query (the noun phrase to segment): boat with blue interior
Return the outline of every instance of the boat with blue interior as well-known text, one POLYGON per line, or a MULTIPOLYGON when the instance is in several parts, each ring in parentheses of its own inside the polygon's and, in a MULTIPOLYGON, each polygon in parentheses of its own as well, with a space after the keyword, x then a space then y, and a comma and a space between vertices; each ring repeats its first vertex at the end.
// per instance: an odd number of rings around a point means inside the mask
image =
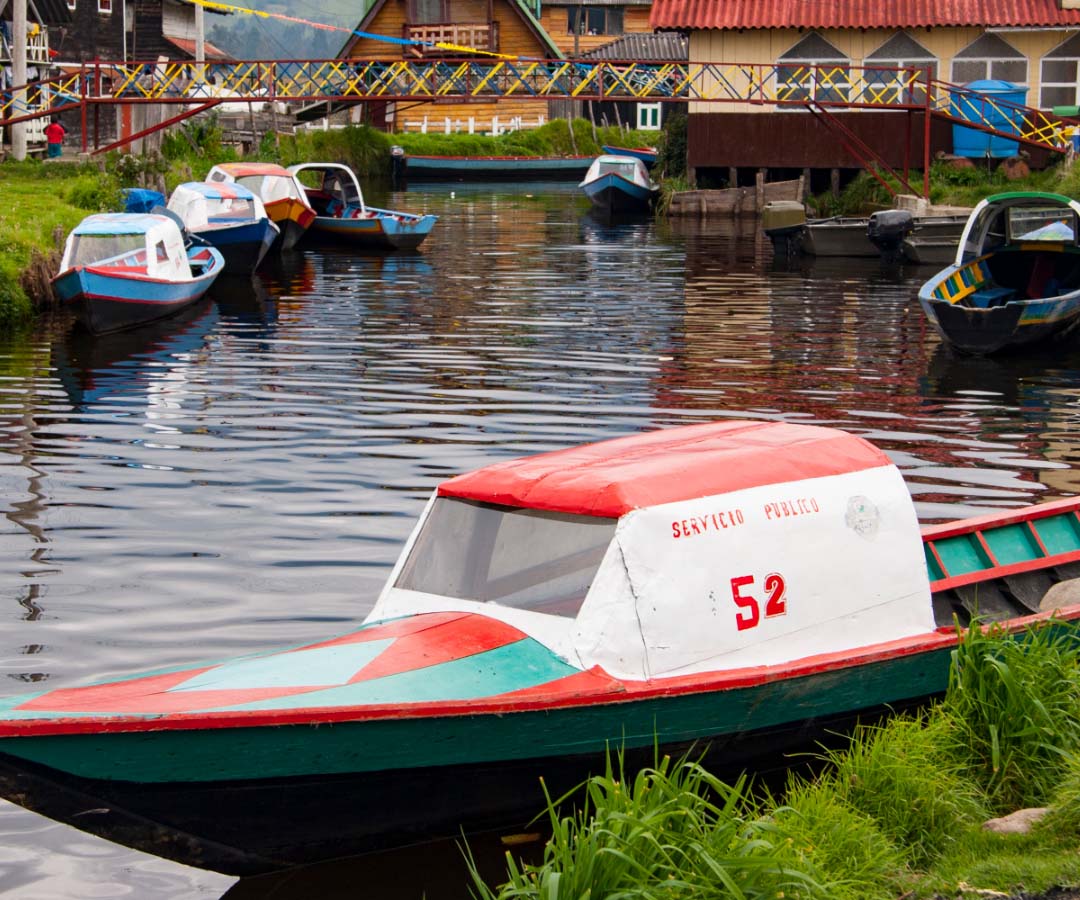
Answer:
POLYGON ((647 212, 659 193, 659 186, 652 181, 644 163, 639 159, 628 156, 602 155, 595 159, 579 186, 596 209, 606 213, 647 212))
POLYGON ((186 245, 179 225, 170 216, 153 214, 107 213, 88 216, 68 235, 59 273, 51 281, 59 300, 73 312, 80 323, 91 332, 103 333, 135 326, 174 314, 203 296, 224 268, 224 259, 217 249, 204 245, 186 245))
POLYGON ((923 284, 917 296, 928 319, 948 345, 966 353, 987 354, 1071 334, 1080 322, 1080 247, 1077 242, 1080 202, 1060 194, 1041 192, 1008 192, 987 197, 974 208, 963 231, 953 262, 923 284))
POLYGON ((302 175, 309 174, 317 180, 317 186, 305 186, 306 197, 316 213, 311 231, 326 237, 346 241, 356 247, 368 249, 399 250, 416 249, 430 233, 437 220, 437 216, 415 214, 366 206, 358 179, 349 167, 336 163, 307 163, 289 167, 288 171, 302 181, 302 175))
POLYGON ((178 185, 169 198, 167 209, 179 216, 186 231, 215 247, 223 254, 225 274, 240 275, 252 275, 279 235, 279 229, 270 219, 260 199, 240 183, 225 183, 188 182, 178 185))
POLYGON ((540 778, 554 797, 604 766, 607 752, 622 747, 631 766, 695 747, 710 765, 737 766, 805 746, 857 719, 920 703, 944 691, 960 624, 995 620, 1014 633, 1048 622, 1080 621, 1080 497, 921 529, 903 477, 884 452, 860 437, 831 428, 772 421, 729 420, 650 432, 499 463, 443 481, 433 493, 371 613, 360 626, 313 643, 78 686, 18 693, 0 702, 0 796, 116 842, 196 866, 242 875, 493 829, 520 830, 545 804, 540 778))

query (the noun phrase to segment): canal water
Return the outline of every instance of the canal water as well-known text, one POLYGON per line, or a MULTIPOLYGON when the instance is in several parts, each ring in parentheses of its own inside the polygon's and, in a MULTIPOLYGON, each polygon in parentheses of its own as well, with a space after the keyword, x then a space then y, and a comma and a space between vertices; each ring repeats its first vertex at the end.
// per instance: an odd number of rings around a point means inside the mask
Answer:
MULTIPOLYGON (((59 318, 28 336, 0 342, 0 691, 16 694, 317 639, 351 629, 365 616, 429 492, 443 478, 499 460, 664 426, 731 418, 817 423, 850 429, 883 447, 903 472, 922 520, 937 521, 1074 495, 1080 486, 1080 350, 1060 347, 998 361, 955 358, 928 331, 914 295, 927 270, 885 269, 875 260, 825 260, 778 267, 755 222, 605 222, 592 219, 572 186, 438 186, 385 198, 385 203, 441 216, 420 254, 360 257, 341 250, 303 250, 269 266, 253 282, 233 280, 215 287, 213 298, 177 319, 133 333, 90 339, 59 318)), ((2 803, 0 810, 0 891, 24 898, 280 896, 269 881, 252 885, 136 854, 2 803)), ((354 881, 347 896, 368 896, 354 881)))

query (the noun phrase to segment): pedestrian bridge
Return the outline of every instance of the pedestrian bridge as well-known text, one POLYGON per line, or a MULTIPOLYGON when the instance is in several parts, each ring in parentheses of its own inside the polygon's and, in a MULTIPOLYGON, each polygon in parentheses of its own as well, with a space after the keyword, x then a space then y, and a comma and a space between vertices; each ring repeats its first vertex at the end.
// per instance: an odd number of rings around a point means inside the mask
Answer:
POLYGON ((819 114, 862 109, 922 112, 1045 149, 1065 150, 1075 122, 933 78, 925 69, 872 67, 633 61, 491 59, 474 56, 464 59, 238 61, 225 63, 168 62, 122 63, 99 62, 63 67, 55 77, 9 89, 0 105, 0 127, 73 109, 85 111, 96 107, 146 103, 175 105, 185 110, 162 124, 166 125, 223 102, 422 101, 488 102, 506 99, 661 102, 729 104, 776 109, 815 109, 819 114))

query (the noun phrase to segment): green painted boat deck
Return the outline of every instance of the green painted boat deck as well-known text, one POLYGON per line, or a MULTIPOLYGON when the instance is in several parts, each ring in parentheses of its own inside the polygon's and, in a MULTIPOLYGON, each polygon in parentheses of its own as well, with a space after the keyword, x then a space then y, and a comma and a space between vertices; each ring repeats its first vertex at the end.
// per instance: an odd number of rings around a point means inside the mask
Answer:
POLYGON ((994 570, 1003 569, 1002 574, 1068 561, 1080 552, 1080 520, 1074 508, 1046 517, 981 528, 943 538, 924 538, 924 551, 929 576, 935 591, 949 587, 955 580, 964 583, 972 580, 972 576, 993 577, 994 570))

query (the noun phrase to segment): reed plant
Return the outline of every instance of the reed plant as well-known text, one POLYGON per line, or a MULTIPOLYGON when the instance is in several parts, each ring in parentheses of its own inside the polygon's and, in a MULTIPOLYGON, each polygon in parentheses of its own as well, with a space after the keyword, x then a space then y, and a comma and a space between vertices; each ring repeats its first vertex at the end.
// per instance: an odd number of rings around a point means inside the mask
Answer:
POLYGON ((979 788, 968 776, 968 770, 957 748, 957 735, 954 720, 937 707, 923 714, 896 717, 881 725, 859 726, 847 748, 825 753, 829 765, 819 779, 817 787, 874 821, 884 836, 895 846, 902 848, 908 863, 917 867, 930 863, 947 846, 962 827, 985 818, 986 811, 979 788))
POLYGON ((949 686, 942 712, 952 721, 960 764, 966 767, 994 809, 1001 811, 1043 804, 1067 771, 1071 753, 1080 750, 1080 647, 1075 626, 1053 621, 1014 638, 998 627, 967 629, 953 653, 949 686))
POLYGON ((622 755, 609 756, 605 773, 590 778, 576 795, 577 807, 562 813, 572 797, 548 798, 548 823, 552 832, 541 864, 523 864, 507 853, 507 882, 495 890, 484 883, 471 863, 474 896, 479 900, 607 898, 613 900, 677 897, 681 900, 727 896, 749 900, 826 897, 822 886, 793 863, 797 860, 769 817, 760 814, 743 778, 729 785, 718 780, 694 760, 665 758, 627 778, 622 755))

